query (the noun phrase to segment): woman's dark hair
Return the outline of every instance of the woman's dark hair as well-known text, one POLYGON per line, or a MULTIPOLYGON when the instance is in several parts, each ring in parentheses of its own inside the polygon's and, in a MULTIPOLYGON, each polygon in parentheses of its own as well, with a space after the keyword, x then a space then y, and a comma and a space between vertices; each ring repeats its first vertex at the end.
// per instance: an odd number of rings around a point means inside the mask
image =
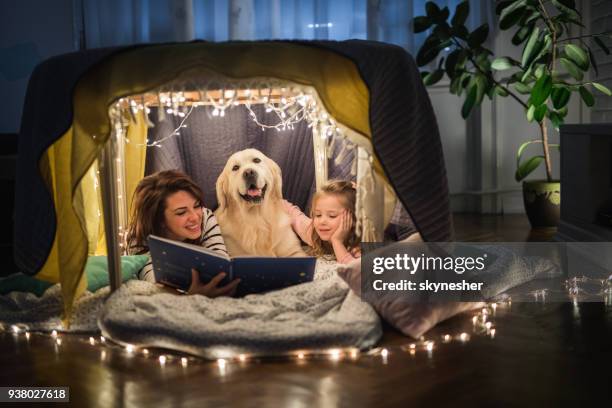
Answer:
POLYGON ((151 234, 165 237, 166 229, 164 212, 166 208, 166 199, 171 195, 179 191, 186 191, 202 204, 203 194, 199 186, 187 175, 177 170, 167 170, 150 175, 142 179, 136 187, 132 200, 132 211, 126 239, 126 247, 129 254, 142 254, 148 252, 147 237, 151 234))

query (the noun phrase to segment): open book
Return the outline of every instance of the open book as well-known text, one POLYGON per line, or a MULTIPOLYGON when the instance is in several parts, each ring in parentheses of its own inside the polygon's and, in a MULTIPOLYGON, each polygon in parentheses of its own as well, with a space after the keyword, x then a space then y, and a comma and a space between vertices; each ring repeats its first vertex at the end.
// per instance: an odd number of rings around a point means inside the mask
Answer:
POLYGON ((236 296, 242 296, 253 293, 260 293, 310 281, 313 279, 316 261, 316 257, 265 257, 249 256, 231 258, 222 253, 199 246, 150 235, 148 241, 156 281, 183 290, 188 290, 191 283, 191 268, 198 270, 201 283, 207 283, 220 272, 226 272, 226 276, 220 285, 224 285, 237 278, 241 279, 236 292, 236 296))

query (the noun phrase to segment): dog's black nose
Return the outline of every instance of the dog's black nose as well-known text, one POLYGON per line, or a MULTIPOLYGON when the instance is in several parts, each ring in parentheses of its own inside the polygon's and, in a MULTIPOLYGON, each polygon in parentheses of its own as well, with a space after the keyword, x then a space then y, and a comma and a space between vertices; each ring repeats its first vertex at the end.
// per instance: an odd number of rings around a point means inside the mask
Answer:
POLYGON ((251 180, 256 178, 257 174, 254 170, 250 169, 248 169, 243 172, 243 176, 245 180, 251 180))

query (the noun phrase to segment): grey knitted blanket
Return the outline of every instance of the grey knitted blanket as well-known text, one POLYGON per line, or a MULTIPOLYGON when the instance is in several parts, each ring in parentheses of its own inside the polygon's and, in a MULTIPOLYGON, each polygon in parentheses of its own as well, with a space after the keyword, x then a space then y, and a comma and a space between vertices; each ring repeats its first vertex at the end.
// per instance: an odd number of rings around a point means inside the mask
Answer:
POLYGON ((160 292, 156 287, 145 282, 130 281, 110 297, 100 315, 99 324, 103 335, 121 344, 131 344, 143 347, 161 347, 185 352, 209 358, 229 357, 237 354, 264 355, 281 354, 297 350, 353 347, 362 349, 373 346, 383 334, 378 315, 370 305, 361 301, 335 273, 336 264, 325 260, 318 260, 315 281, 263 294, 250 295, 243 298, 208 298, 201 296, 178 296, 160 292))

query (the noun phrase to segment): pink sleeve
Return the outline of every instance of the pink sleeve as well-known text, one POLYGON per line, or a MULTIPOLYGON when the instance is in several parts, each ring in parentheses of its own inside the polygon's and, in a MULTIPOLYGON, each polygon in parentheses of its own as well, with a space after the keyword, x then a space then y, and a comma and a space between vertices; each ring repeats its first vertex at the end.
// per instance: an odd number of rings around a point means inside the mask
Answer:
POLYGON ((347 264, 356 259, 359 259, 361 256, 361 252, 359 248, 360 247, 356 247, 349 251, 348 251, 346 255, 340 259, 337 259, 337 262, 343 264, 347 264))
POLYGON ((289 216, 291 220, 291 225, 293 229, 306 244, 312 245, 311 235, 312 231, 312 220, 308 217, 296 206, 286 200, 283 200, 283 207, 285 211, 289 216))

